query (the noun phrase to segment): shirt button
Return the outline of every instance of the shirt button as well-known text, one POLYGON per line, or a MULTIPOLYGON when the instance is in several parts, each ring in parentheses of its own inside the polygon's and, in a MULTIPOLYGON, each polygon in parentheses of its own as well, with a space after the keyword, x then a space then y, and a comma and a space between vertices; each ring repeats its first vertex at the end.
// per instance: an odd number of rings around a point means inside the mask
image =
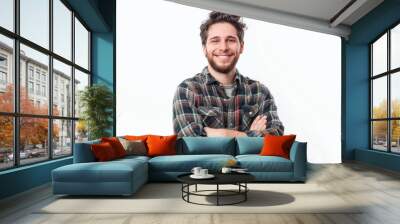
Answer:
POLYGON ((249 112, 249 115, 252 115, 253 113, 254 112, 249 112))

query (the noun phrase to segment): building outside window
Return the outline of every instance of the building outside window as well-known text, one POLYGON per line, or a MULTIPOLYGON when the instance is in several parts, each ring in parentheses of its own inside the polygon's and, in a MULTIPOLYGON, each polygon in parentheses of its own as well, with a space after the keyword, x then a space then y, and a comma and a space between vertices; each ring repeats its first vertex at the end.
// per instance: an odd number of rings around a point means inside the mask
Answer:
POLYGON ((4 92, 6 90, 7 84, 7 65, 7 56, 3 54, 0 54, 0 91, 4 92))

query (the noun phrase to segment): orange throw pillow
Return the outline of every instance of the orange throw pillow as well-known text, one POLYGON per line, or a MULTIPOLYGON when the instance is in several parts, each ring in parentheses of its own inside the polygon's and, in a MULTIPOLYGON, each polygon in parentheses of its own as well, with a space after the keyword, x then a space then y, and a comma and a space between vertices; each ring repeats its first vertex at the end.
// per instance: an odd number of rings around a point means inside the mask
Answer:
POLYGON ((101 137, 101 142, 106 142, 110 143, 110 144, 114 150, 117 157, 118 158, 125 157, 126 155, 126 151, 121 143, 118 138, 114 137, 103 137, 102 139, 101 137))
POLYGON ((104 143, 94 144, 91 145, 91 149, 96 159, 96 160, 101 162, 103 161, 107 161, 112 160, 117 158, 117 157, 113 148, 111 144, 107 142, 102 142, 104 143))
POLYGON ((264 138, 264 142, 263 147, 260 153, 260 155, 265 156, 278 156, 290 159, 290 149, 294 141, 295 141, 296 135, 289 135, 279 136, 269 135, 265 135, 264 138))
POLYGON ((176 153, 176 145, 177 135, 166 136, 162 136, 150 135, 147 139, 148 152, 148 156, 155 157, 153 156, 170 155, 175 155, 176 153))

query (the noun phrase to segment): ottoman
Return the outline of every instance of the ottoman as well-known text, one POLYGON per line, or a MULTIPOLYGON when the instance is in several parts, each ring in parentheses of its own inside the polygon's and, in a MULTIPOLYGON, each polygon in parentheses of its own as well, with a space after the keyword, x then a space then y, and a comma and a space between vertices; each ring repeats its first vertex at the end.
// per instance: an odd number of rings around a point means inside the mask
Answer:
POLYGON ((127 158, 119 160, 102 162, 76 163, 60 167, 52 171, 53 187, 53 193, 56 194, 81 195, 131 195, 137 191, 141 186, 147 182, 148 178, 148 165, 146 159, 127 158))

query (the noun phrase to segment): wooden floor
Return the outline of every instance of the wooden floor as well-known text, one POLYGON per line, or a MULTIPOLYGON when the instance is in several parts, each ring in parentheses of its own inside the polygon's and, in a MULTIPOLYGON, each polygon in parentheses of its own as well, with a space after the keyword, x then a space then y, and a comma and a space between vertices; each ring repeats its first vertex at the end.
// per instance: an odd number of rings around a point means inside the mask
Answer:
POLYGON ((53 200, 49 184, 0 202, 0 223, 26 223, 30 224, 71 223, 98 224, 96 223, 113 224, 159 224, 178 224, 182 223, 203 224, 217 224, 224 223, 235 224, 244 223, 248 224, 271 223, 302 223, 306 224, 321 223, 365 223, 400 224, 400 174, 391 172, 357 163, 346 163, 342 164, 316 165, 309 165, 308 179, 307 183, 317 183, 349 202, 355 201, 368 205, 363 208, 361 213, 351 214, 240 214, 127 214, 34 214, 35 209, 53 200))

